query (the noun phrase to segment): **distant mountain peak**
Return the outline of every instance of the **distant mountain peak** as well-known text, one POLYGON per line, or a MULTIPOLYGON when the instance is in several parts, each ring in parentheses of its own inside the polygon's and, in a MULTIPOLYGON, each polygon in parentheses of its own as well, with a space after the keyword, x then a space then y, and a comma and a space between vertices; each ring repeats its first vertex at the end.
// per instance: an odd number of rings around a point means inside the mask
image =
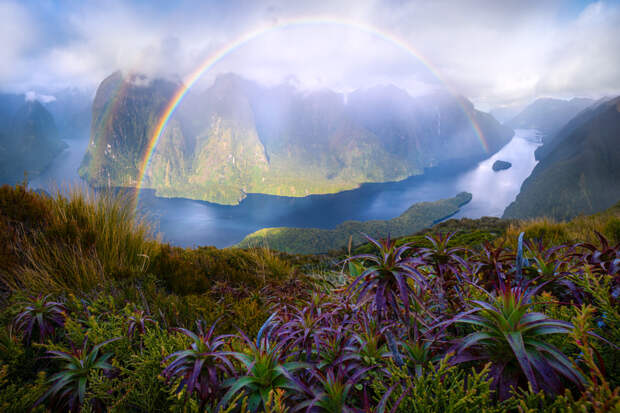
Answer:
MULTIPOLYGON (((273 86, 265 86, 234 73, 226 73, 216 77, 211 85, 202 91, 195 91, 185 97, 168 123, 153 154, 144 184, 155 189, 160 196, 185 197, 223 203, 238 203, 248 192, 292 196, 337 192, 358 187, 361 183, 395 181, 423 173, 425 168, 455 161, 472 162, 488 156, 468 118, 474 118, 487 137, 491 151, 496 151, 512 137, 512 130, 503 127, 491 117, 475 110, 467 99, 450 95, 413 98, 404 90, 392 85, 381 85, 351 92, 348 96, 330 89, 301 90, 289 82, 273 86)), ((153 80, 148 87, 122 87, 124 95, 112 112, 106 110, 123 80, 114 75, 105 79, 98 89, 93 109, 92 142, 79 172, 94 186, 137 186, 138 168, 161 110, 169 101, 175 90, 174 85, 158 79, 153 80)))

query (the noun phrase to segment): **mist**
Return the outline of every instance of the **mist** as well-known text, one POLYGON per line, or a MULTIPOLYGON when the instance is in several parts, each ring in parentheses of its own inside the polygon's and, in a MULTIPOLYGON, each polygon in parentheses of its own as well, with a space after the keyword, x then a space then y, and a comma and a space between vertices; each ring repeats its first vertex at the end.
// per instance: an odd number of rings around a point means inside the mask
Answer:
POLYGON ((346 19, 370 26, 405 43, 431 64, 432 70, 418 58, 380 37, 340 24, 311 24, 271 30, 231 52, 204 75, 197 87, 207 87, 219 73, 234 72, 267 85, 290 81, 303 88, 313 89, 328 88, 344 92, 377 84, 394 84, 414 95, 424 94, 444 85, 469 98, 484 110, 499 106, 521 105, 539 96, 567 98, 575 96, 599 97, 620 92, 620 6, 617 2, 546 1, 488 2, 470 0, 457 2, 345 1, 302 3, 280 1, 258 2, 243 1, 219 2, 183 1, 172 6, 162 1, 146 2, 96 1, 76 2, 29 2, 3 1, 0 5, 2 47, 0 57, 5 64, 0 70, 0 91, 22 93, 31 92, 52 97, 55 91, 70 87, 83 89, 92 93, 102 79, 117 70, 183 80, 213 54, 251 31, 297 18, 317 18, 346 19))

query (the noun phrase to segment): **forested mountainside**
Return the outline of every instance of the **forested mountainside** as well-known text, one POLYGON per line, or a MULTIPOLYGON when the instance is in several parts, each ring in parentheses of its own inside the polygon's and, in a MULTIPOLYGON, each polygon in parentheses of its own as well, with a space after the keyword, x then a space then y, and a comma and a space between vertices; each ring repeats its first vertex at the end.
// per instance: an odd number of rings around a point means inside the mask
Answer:
POLYGON ((504 218, 521 218, 541 216, 548 216, 558 219, 569 219, 580 214, 588 214, 604 210, 614 204, 620 197, 620 97, 616 97, 585 110, 570 121, 550 142, 543 145, 538 153, 539 162, 528 179, 523 184, 520 192, 515 201, 505 209, 504 218))
POLYGON ((24 95, 0 94, 0 183, 14 183, 23 181, 26 174, 33 176, 44 170, 66 145, 59 139, 58 132, 54 119, 48 110, 38 101, 26 101, 24 95))
MULTIPOLYGON (((498 151, 512 136, 514 131, 499 124, 492 116, 476 110, 468 100, 442 94, 416 98, 393 86, 383 86, 360 90, 345 95, 328 90, 303 92, 288 84, 267 88, 233 74, 219 76, 211 87, 202 92, 188 95, 168 124, 157 146, 145 179, 146 186, 156 189, 158 196, 191 198, 235 205, 249 193, 295 196, 336 192, 357 187, 362 183, 394 181, 425 172, 425 168, 453 161, 473 161, 489 156, 472 124, 472 118, 479 126, 490 152, 498 151)), ((135 186, 141 161, 159 116, 179 85, 165 80, 139 81, 140 77, 127 78, 117 72, 101 83, 94 102, 90 145, 80 172, 92 186, 135 186)))

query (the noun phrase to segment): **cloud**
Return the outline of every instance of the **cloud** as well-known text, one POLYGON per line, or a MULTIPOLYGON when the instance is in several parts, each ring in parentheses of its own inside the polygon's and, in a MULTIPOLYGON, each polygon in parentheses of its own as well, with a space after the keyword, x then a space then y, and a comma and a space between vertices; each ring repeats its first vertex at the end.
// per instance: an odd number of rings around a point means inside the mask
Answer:
POLYGON ((39 94, 34 91, 27 91, 25 94, 25 99, 27 102, 34 101, 38 101, 42 103, 48 103, 52 102, 56 100, 56 97, 51 95, 47 95, 39 94))
POLYGON ((380 37, 343 25, 317 24, 270 31, 228 54, 203 77, 198 87, 208 84, 218 73, 233 71, 266 83, 275 83, 294 77, 302 87, 313 88, 328 87, 347 90, 379 83, 394 83, 414 93, 425 93, 445 82, 453 89, 471 98, 483 109, 500 105, 521 104, 538 96, 598 96, 620 92, 620 7, 615 3, 603 1, 584 5, 575 0, 524 1, 440 0, 430 2, 389 0, 292 2, 283 0, 179 1, 130 2, 117 0, 51 2, 0 1, 0 58, 5 63, 0 68, 0 89, 11 91, 49 93, 64 87, 79 87, 93 90, 101 80, 115 70, 144 73, 148 76, 187 77, 209 56, 255 28, 301 17, 325 15, 358 21, 375 27, 407 43, 431 64, 432 70, 409 53, 380 37))

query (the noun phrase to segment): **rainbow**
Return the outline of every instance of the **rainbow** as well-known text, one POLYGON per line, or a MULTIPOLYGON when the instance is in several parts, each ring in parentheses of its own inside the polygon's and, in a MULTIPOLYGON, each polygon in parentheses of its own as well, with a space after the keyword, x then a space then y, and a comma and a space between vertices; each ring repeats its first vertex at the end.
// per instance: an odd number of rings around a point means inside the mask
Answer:
MULTIPOLYGON (((284 20, 249 32, 239 37, 222 47, 205 59, 201 65, 186 77, 180 88, 176 91, 161 115, 150 138, 144 155, 139 166, 137 191, 138 195, 152 156, 159 140, 171 117, 187 93, 202 75, 227 56, 245 45, 262 36, 273 31, 299 25, 317 25, 321 24, 342 26, 358 30, 384 40, 407 52, 423 63, 436 78, 441 82, 456 96, 458 95, 445 79, 441 76, 438 70, 423 56, 403 40, 373 26, 347 19, 330 17, 304 17, 284 20)), ((489 153, 488 145, 481 130, 468 109, 461 100, 457 99, 474 130, 484 150, 489 153)))

